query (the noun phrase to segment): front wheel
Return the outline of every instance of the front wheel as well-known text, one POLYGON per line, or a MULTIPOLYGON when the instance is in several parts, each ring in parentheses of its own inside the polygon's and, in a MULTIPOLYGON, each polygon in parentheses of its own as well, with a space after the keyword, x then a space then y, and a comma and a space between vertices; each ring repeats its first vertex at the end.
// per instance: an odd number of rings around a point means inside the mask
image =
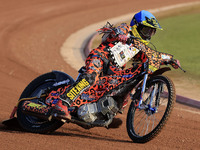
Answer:
POLYGON ((153 77, 147 81, 145 92, 144 91, 143 104, 141 105, 146 106, 142 109, 139 109, 137 105, 137 100, 133 101, 132 102, 129 108, 126 125, 127 126, 127 130, 129 137, 134 141, 132 142, 140 143, 144 143, 149 141, 158 135, 158 134, 164 126, 172 110, 174 102, 175 102, 176 98, 175 88, 173 83, 168 77, 160 75, 161 76, 157 76, 153 77))

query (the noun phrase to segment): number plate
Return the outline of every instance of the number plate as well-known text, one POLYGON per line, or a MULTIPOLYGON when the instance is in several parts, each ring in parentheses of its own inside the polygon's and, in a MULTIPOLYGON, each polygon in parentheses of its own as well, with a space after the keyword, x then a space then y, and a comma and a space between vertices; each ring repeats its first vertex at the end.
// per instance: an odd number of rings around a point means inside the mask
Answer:
POLYGON ((121 67, 125 65, 123 64, 125 64, 139 52, 139 50, 137 48, 130 46, 127 44, 122 44, 122 42, 118 42, 116 45, 111 48, 110 47, 111 54, 112 52, 114 59, 113 57, 115 64, 116 62, 116 66, 121 67))

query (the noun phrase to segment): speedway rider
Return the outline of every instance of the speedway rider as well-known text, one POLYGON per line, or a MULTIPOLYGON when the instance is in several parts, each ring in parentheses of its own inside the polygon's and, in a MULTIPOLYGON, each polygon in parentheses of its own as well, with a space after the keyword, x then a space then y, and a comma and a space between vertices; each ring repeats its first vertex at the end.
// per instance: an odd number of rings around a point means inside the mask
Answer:
MULTIPOLYGON (((95 99, 97 95, 94 94, 96 89, 99 88, 105 89, 105 86, 109 86, 114 84, 110 82, 112 74, 123 75, 125 71, 129 71, 128 69, 124 69, 124 64, 131 59, 130 58, 126 58, 125 51, 121 51, 120 54, 122 61, 121 61, 114 55, 114 51, 112 51, 112 47, 114 47, 116 43, 121 42, 121 46, 125 45, 130 36, 134 36, 136 40, 132 46, 137 48, 134 54, 132 53, 128 57, 140 59, 142 63, 152 60, 152 56, 146 53, 153 50, 147 46, 151 38, 156 32, 157 29, 162 30, 162 29, 154 15, 147 11, 143 10, 137 13, 136 13, 131 21, 129 27, 126 23, 122 23, 119 27, 113 27, 113 26, 101 28, 99 32, 104 34, 102 38, 102 43, 97 48, 92 50, 88 56, 85 62, 86 71, 82 74, 80 78, 73 84, 69 86, 62 87, 56 91, 52 91, 47 98, 47 102, 54 107, 57 114, 62 118, 67 119, 71 119, 71 116, 68 111, 68 107, 75 101, 75 106, 79 106, 86 103, 85 100, 88 99, 95 99), (103 82, 100 78, 103 74, 104 77, 106 74, 106 81, 103 82), (55 93, 60 94, 60 98, 52 98, 55 93), (139 49, 141 51, 136 51, 139 49)), ((159 56, 157 58, 161 59, 161 63, 169 62, 173 67, 177 69, 178 67, 176 64, 171 62, 170 59, 173 59, 172 55, 168 55, 164 53, 159 52, 159 56)), ((150 65, 149 69, 153 71, 160 66, 152 66, 150 65)), ((134 71, 138 73, 139 68, 141 68, 141 64, 140 66, 134 67, 134 71)), ((126 51, 130 51, 130 49, 126 49, 126 51)), ((127 104, 124 102, 124 106, 127 104)))

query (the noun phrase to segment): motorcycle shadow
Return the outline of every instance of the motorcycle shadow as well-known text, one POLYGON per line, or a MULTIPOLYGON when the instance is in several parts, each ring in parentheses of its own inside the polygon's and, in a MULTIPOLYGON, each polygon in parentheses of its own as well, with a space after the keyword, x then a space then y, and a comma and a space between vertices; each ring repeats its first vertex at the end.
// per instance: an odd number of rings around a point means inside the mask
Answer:
POLYGON ((12 118, 14 119, 3 120, 5 121, 0 121, 0 131, 3 132, 8 132, 19 131, 24 132, 22 128, 20 126, 16 118, 12 118))
POLYGON ((59 131, 54 131, 56 132, 49 133, 50 135, 59 136, 64 136, 75 137, 87 139, 92 140, 106 141, 115 142, 130 143, 132 143, 132 141, 130 140, 116 139, 116 137, 114 138, 115 137, 110 137, 106 136, 96 133, 92 133, 87 130, 85 130, 85 131, 78 128, 72 128, 74 129, 70 128, 70 129, 63 128, 63 130, 62 128, 63 132, 59 131))
POLYGON ((75 137, 87 139, 92 140, 106 141, 115 142, 130 143, 132 143, 132 141, 125 140, 115 139, 111 137, 105 137, 102 135, 87 135, 85 134, 86 132, 81 133, 83 132, 79 130, 79 133, 67 133, 56 131, 49 134, 51 135, 60 136, 64 136, 75 137))
MULTIPOLYGON (((93 133, 92 135, 90 132, 84 131, 77 129, 70 129, 69 131, 70 133, 63 132, 57 131, 55 131, 50 133, 42 134, 45 135, 62 136, 76 137, 81 138, 86 138, 92 140, 106 141, 117 142, 128 143, 132 143, 132 141, 125 140, 115 139, 111 137, 107 137, 97 134, 93 133), (73 132, 79 132, 77 133, 71 133, 73 132)), ((5 123, 4 121, 0 121, 0 132, 11 132, 26 133, 20 126, 16 118, 12 120, 7 121, 5 125, 5 123)))

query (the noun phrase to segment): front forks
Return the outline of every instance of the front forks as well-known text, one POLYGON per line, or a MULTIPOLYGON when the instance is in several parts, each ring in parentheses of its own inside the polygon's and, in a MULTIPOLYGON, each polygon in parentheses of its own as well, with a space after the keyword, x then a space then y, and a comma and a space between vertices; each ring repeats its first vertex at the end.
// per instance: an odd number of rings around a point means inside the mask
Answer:
POLYGON ((141 109, 146 109, 145 105, 143 105, 143 101, 144 93, 146 88, 146 84, 148 76, 148 74, 145 74, 144 77, 143 83, 140 95, 139 103, 138 108, 141 109))
POLYGON ((151 111, 153 113, 157 111, 157 109, 155 106, 153 109, 152 105, 153 107, 153 100, 155 96, 158 89, 158 85, 156 83, 153 88, 153 89, 150 94, 150 96, 146 102, 146 103, 143 102, 145 90, 146 90, 146 83, 148 78, 148 74, 145 74, 144 76, 143 83, 140 95, 139 103, 138 108, 141 110, 147 109, 151 111), (147 106, 147 101, 149 101, 149 99, 151 100, 150 101, 148 105, 147 106))

